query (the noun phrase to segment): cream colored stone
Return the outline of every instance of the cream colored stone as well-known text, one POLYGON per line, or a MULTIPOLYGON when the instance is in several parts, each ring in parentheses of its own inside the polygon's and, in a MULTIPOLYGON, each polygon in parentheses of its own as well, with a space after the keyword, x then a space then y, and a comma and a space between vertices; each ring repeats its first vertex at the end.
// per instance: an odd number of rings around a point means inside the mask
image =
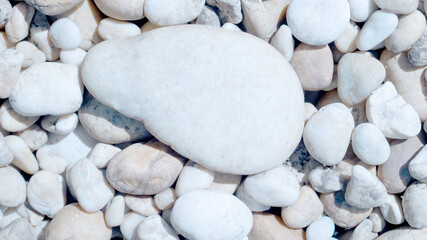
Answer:
POLYGON ((0 52, 0 98, 8 98, 13 91, 16 85, 19 75, 24 58, 24 55, 19 52, 18 50, 9 49, 4 51, 0 52))
POLYGON ((369 97, 366 103, 366 111, 369 122, 378 126, 383 133, 385 137, 397 139, 405 139, 417 135, 421 129, 421 125, 419 117, 414 108, 404 100, 402 96, 398 94, 392 82, 387 81, 372 93, 369 97))
POLYGON ((51 0, 25 0, 26 3, 34 7, 39 11, 45 15, 56 15, 61 14, 79 4, 84 0, 63 0, 59 1, 51 0))
POLYGON ((116 227, 122 224, 124 218, 125 210, 125 204, 124 197, 121 195, 117 195, 107 204, 105 212, 105 218, 107 226, 112 227, 116 227))
POLYGON ((284 166, 280 166, 258 174, 248 176, 245 180, 244 186, 247 193, 256 201, 264 205, 269 206, 280 207, 289 206, 296 202, 298 198, 299 192, 300 187, 298 181, 288 168, 284 166))
POLYGON ((316 46, 309 45, 304 43, 300 43, 297 47, 294 52, 293 56, 290 62, 292 66, 297 74, 302 86, 304 90, 313 91, 317 91, 329 86, 332 80, 333 74, 333 61, 332 54, 331 50, 328 45, 316 46))
POLYGON ((305 231, 302 229, 292 229, 285 225, 281 218, 271 213, 255 213, 253 216, 253 226, 248 236, 248 239, 253 240, 278 240, 282 239, 305 240, 305 231))
POLYGON ((33 174, 37 172, 39 168, 37 161, 35 157, 29 148, 23 140, 17 136, 13 135, 5 136, 5 140, 7 144, 14 154, 14 158, 13 159, 12 164, 23 171, 29 174, 33 174))
POLYGON ((138 20, 144 18, 144 4, 145 0, 132 0, 128 1, 112 0, 95 0, 96 6, 106 15, 113 18, 120 20, 138 20))
POLYGON ((52 172, 44 170, 42 170, 33 175, 30 179, 27 186, 27 195, 29 204, 38 212, 42 214, 46 215, 50 218, 53 218, 57 212, 65 206, 67 201, 66 186, 65 180, 62 176, 52 172))
POLYGON ((151 196, 142 196, 126 195, 124 199, 125 201, 126 206, 133 211, 143 216, 148 216, 146 217, 153 215, 158 214, 162 211, 155 205, 154 198, 151 196))
POLYGON ((427 228, 419 229, 412 228, 405 226, 392 230, 390 230, 386 232, 379 236, 376 240, 392 240, 411 239, 421 239, 426 236, 427 232, 427 228))
POLYGON ((109 144, 99 143, 95 145, 95 146, 89 154, 88 159, 99 169, 107 167, 109 162, 117 153, 121 151, 121 149, 115 146, 109 144))
MULTIPOLYGON (((7 184, 0 184, 0 205, 7 207, 16 207, 25 202, 26 196, 26 188, 25 181, 21 174, 15 169, 11 167, 8 166, 0 168, 0 181, 7 184)), ((4 219, 3 222, 4 224, 4 219)))
MULTIPOLYGON (((92 0, 84 0, 82 3, 78 5, 66 12, 62 14, 57 16, 58 18, 62 18, 66 17, 73 21, 78 27, 82 35, 82 42, 79 47, 84 50, 88 50, 96 44, 102 41, 100 37, 97 32, 98 24, 102 20, 102 16, 95 5, 92 0)), ((131 3, 131 1, 126 1, 126 3, 131 3)), ((110 2, 119 2, 117 1, 107 1, 110 2)))
POLYGON ((66 161, 53 149, 49 147, 41 147, 36 153, 36 155, 40 168, 44 170, 48 170, 52 172, 60 174, 64 172, 66 167, 66 161))
POLYGON ((160 28, 163 26, 158 26, 149 21, 147 22, 141 26, 140 31, 141 29, 141 33, 143 33, 156 29, 160 28))
POLYGON ((78 117, 76 113, 69 113, 71 114, 67 114, 60 116, 51 116, 53 115, 44 116, 41 121, 41 125, 44 130, 51 132, 61 135, 67 135, 69 134, 77 127, 78 123, 78 117))
POLYGON ((9 100, 7 100, 1 105, 0 110, 0 126, 5 130, 11 132, 17 132, 22 131, 28 128, 34 124, 39 118, 39 116, 27 117, 29 116, 23 116, 14 111, 11 105, 9 100))
POLYGON ((390 147, 388 142, 378 127, 373 124, 369 123, 364 123, 355 127, 355 129, 353 130, 351 142, 355 154, 364 162, 371 165, 379 165, 385 163, 389 159, 390 153, 390 147))
POLYGON ((266 40, 270 39, 272 35, 276 32, 278 23, 282 21, 285 15, 287 7, 288 7, 291 1, 289 0, 270 0, 266 1, 258 0, 241 0, 241 6, 243 13, 243 24, 246 28, 247 32, 260 38, 266 40))
POLYGON ((322 108, 310 118, 305 127, 303 135, 304 143, 311 155, 320 162, 326 165, 333 165, 341 161, 345 154, 350 141, 351 133, 354 127, 354 121, 349 109, 344 104, 338 103, 330 104, 322 108), (328 134, 324 135, 326 131, 328 134))
POLYGON ((317 108, 312 104, 307 102, 305 104, 304 102, 305 116, 305 123, 307 123, 307 122, 314 114, 318 112, 317 108))
POLYGON ((372 230, 373 228, 373 223, 371 220, 367 219, 365 219, 355 228, 350 238, 350 240, 372 240, 378 236, 378 234, 373 232, 372 230))
MULTIPOLYGON (((187 0, 175 1, 171 2, 167 0, 145 0, 144 7, 144 13, 149 21, 157 25, 162 26, 168 26, 181 24, 185 24, 193 20, 199 16, 202 11, 205 4, 205 0, 187 0)), ((98 2, 103 0, 97 0, 98 2)))
POLYGON ((287 207, 282 207, 281 214, 282 218, 286 225, 292 228, 296 229, 300 229, 306 227, 320 217, 323 212, 323 207, 322 203, 316 193, 311 187, 307 186, 303 186, 300 190, 299 197, 295 203, 287 207))
POLYGON ((288 26, 287 26, 283 24, 280 27, 273 36, 270 41, 270 44, 276 48, 279 52, 281 52, 284 57, 289 61, 291 60, 294 52, 294 39, 293 39, 291 31, 288 26))
POLYGON ((106 175, 108 180, 113 187, 120 192, 140 195, 143 194, 148 195, 160 192, 170 187, 176 180, 183 167, 183 159, 170 148, 156 140, 153 140, 144 145, 137 143, 126 148, 114 156, 108 165, 106 175))
POLYGON ((177 196, 180 197, 186 193, 195 190, 204 189, 208 189, 212 183, 214 179, 215 172, 189 160, 185 165, 180 174, 176 183, 176 187, 175 188, 177 196))
POLYGON ((425 217, 427 213, 427 207, 424 201, 427 196, 427 184, 425 183, 415 182, 410 185, 406 190, 403 196, 402 204, 405 217, 406 221, 408 222, 411 227, 418 228, 423 228, 427 227, 427 218, 425 217))
POLYGON ((342 57, 338 65, 338 83, 337 87, 340 98, 346 106, 353 106, 362 102, 382 83, 386 75, 385 69, 381 62, 374 58, 363 54, 349 53, 342 57))
POLYGON ((112 231, 106 224, 104 218, 104 214, 100 211, 93 213, 88 213, 84 211, 80 208, 78 204, 69 204, 60 210, 52 220, 47 229, 46 238, 48 240, 65 240, 73 238, 78 239, 105 240, 111 239, 112 231))
POLYGON ((408 169, 408 165, 410 161, 416 154, 425 144, 424 136, 422 134, 410 138, 406 140, 395 140, 390 143, 391 153, 389 159, 383 164, 378 167, 378 178, 383 182, 387 189, 388 193, 400 193, 404 191, 409 184, 411 182, 412 178, 408 169))
MULTIPOLYGON (((360 31, 360 29, 358 25, 357 25, 353 22, 349 22, 345 30, 340 36, 339 38, 334 41, 335 46, 340 52, 345 53, 350 53, 357 49, 356 42, 357 38, 360 31)), ((371 1, 373 0, 369 0, 367 1, 371 1)))
POLYGON ((384 65, 386 69, 386 79, 388 79, 393 83, 396 88, 397 92, 415 109, 418 114, 421 121, 427 120, 427 102, 426 98, 427 94, 426 92, 427 84, 423 76, 425 71, 425 67, 414 67, 408 60, 406 53, 394 54, 387 50, 384 50, 381 55, 381 61, 384 65))
POLYGON ((329 217, 333 219, 334 223, 338 226, 345 228, 353 228, 370 215, 372 209, 360 209, 352 206, 348 204, 345 200, 344 193, 345 195, 345 189, 340 191, 320 194, 320 199, 322 202, 324 207, 324 211, 329 217))
POLYGON ((121 21, 111 18, 106 18, 102 20, 101 20, 98 27, 98 33, 102 39, 107 40, 112 39, 129 37, 134 36, 141 34, 141 31, 138 26, 134 24, 129 22, 121 21))
POLYGON ((28 36, 31 19, 32 19, 35 13, 35 9, 31 6, 21 2, 14 6, 12 10, 11 16, 6 25, 5 29, 9 42, 16 43, 24 39, 28 36))
POLYGON ((399 53, 409 49, 421 36, 423 34, 424 28, 426 24, 426 20, 425 16, 419 11, 415 11, 412 13, 407 15, 403 15, 399 17, 399 22, 396 29, 385 41, 385 45, 388 50, 394 53, 399 53))
POLYGON ((386 11, 398 14, 409 14, 413 12, 417 9, 418 5, 418 0, 374 0, 374 1, 379 7, 385 11, 386 11))
POLYGON ((372 228, 372 232, 376 233, 380 232, 385 228, 386 224, 386 222, 379 208, 374 208, 369 216, 369 218, 367 219, 371 220, 373 224, 372 228))

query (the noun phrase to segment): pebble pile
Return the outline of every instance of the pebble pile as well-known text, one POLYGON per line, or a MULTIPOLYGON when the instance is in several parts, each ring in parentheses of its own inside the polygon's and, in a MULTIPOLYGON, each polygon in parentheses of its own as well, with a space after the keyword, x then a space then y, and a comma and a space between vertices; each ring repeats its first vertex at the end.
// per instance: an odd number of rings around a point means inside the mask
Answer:
POLYGON ((0 0, 0 240, 179 240, 377 240, 427 240, 427 96, 427 1, 417 0, 93 0, 0 0))

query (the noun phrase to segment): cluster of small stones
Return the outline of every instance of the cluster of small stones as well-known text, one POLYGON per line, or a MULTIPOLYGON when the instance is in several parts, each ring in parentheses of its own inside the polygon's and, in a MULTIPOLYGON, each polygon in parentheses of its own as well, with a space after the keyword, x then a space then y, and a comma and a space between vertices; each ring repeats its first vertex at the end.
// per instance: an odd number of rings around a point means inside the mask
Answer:
POLYGON ((417 0, 86 0, 0 0, 0 239, 15 240, 125 239, 130 240, 216 239, 229 240, 334 240, 397 240, 404 239, 425 240, 427 236, 427 150, 425 137, 427 116, 427 27, 426 23, 427 1, 417 0))

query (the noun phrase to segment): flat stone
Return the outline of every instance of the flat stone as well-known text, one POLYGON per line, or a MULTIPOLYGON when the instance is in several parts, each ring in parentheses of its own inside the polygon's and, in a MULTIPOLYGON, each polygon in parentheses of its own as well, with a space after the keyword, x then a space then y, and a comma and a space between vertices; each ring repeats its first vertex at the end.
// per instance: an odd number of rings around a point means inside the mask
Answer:
POLYGON ((45 15, 57 15, 63 13, 68 10, 69 10, 84 1, 82 0, 63 0, 59 1, 45 0, 25 0, 26 3, 34 7, 39 11, 45 15))
POLYGON ((155 139, 144 145, 138 143, 131 145, 115 155, 110 161, 108 165, 106 175, 107 179, 112 186, 120 192, 138 195, 152 195, 160 192, 170 187, 176 180, 183 167, 183 159, 170 148, 155 139))
POLYGON ((340 98, 346 106, 353 106, 362 102, 382 83, 386 75, 385 69, 381 62, 375 58, 366 55, 354 53, 348 53, 342 57, 338 65, 338 83, 337 87, 340 98))
POLYGON ((104 218, 104 214, 100 211, 93 213, 88 213, 81 209, 78 204, 74 203, 75 204, 70 204, 61 209, 52 220, 47 229, 46 238, 48 240, 65 240, 73 238, 83 239, 102 240, 108 240, 111 238, 112 232, 111 228, 106 225, 104 218))
POLYGON ((253 222, 251 211, 237 198, 230 194, 218 191, 210 190, 195 190, 184 195, 176 201, 171 214, 171 222, 174 228, 182 235, 187 238, 194 239, 204 239, 214 235, 220 239, 242 239, 250 232, 253 222))
POLYGON ((326 165, 332 165, 336 164, 343 159, 350 141, 351 133, 354 127, 354 120, 348 108, 343 103, 333 103, 322 108, 309 119, 304 129, 303 138, 305 146, 311 155, 318 161, 326 165))
POLYGON ((120 20, 138 20, 144 18, 144 6, 145 0, 132 0, 128 1, 114 0, 95 0, 94 2, 101 12, 110 17, 120 20))
POLYGON ((79 118, 82 125, 91 136, 101 142, 115 144, 126 142, 136 142, 151 137, 151 135, 144 126, 143 123, 134 119, 127 117, 111 108, 101 103, 88 93, 86 93, 81 107, 78 111, 79 118))
POLYGON ((294 36, 300 41, 310 45, 322 45, 327 44, 337 39, 344 31, 350 19, 350 8, 348 2, 343 0, 301 0, 299 1, 292 1, 288 8, 286 16, 288 25, 291 29, 294 36))
POLYGON ((278 166, 291 154, 299 142, 304 122, 304 113, 302 92, 297 76, 284 57, 271 46, 259 39, 244 33, 199 25, 162 28, 137 37, 107 41, 98 45, 89 52, 82 66, 82 76, 89 91, 101 102, 127 116, 144 122, 145 127, 156 137, 182 155, 206 167, 216 171, 235 174, 250 174, 260 172, 278 166), (234 49, 232 54, 222 50, 234 42, 240 42, 234 49), (168 63, 165 59, 181 59, 172 64, 168 63), (126 70, 131 68, 138 69, 138 73, 126 70), (104 61, 107 53, 111 61, 104 61), (184 96, 191 97, 191 105, 184 96), (197 133, 188 138, 189 132, 197 133), (209 54, 221 51, 221 55, 209 54), (264 79, 260 86, 259 77, 264 79), (240 72, 245 72, 243 77, 240 72))
POLYGON ((82 95, 83 91, 83 86, 80 80, 77 66, 59 63, 47 62, 43 63, 35 64, 20 74, 17 85, 9 99, 14 110, 20 114, 26 116, 37 116, 50 114, 53 115, 62 115, 74 112, 79 109, 83 99, 82 95))
POLYGON ((302 86, 304 90, 313 91, 317 91, 329 86, 332 80, 333 74, 333 67, 334 67, 331 49, 330 49, 328 45, 316 46, 309 45, 301 42, 295 50, 290 63, 294 69, 297 74, 302 86), (311 66, 316 66, 315 68, 311 66))

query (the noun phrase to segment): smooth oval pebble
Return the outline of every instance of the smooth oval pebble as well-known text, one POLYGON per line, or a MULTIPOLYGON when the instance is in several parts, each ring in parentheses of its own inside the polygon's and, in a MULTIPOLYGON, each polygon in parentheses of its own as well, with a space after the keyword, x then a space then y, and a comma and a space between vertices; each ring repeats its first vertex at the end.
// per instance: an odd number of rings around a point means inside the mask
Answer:
POLYGON ((374 0, 374 1, 379 7, 385 11, 386 11, 398 14, 408 14, 413 12, 417 9, 418 5, 418 0, 374 0))
POLYGON ((417 180, 422 182, 427 183, 427 155, 426 157, 427 152, 427 148, 425 145, 413 158, 409 163, 408 168, 409 172, 413 178, 417 179, 417 180))
POLYGON ((303 229, 293 229, 289 227, 276 215, 269 213, 253 213, 253 226, 248 236, 248 239, 253 240, 298 240, 305 240, 305 233, 303 229))
POLYGON ((322 108, 310 118, 305 127, 303 135, 303 140, 306 147, 310 154, 318 161, 326 165, 334 165, 343 159, 350 141, 351 133, 354 127, 354 120, 348 108, 343 103, 332 103, 322 108))
POLYGON ((63 0, 59 1, 45 0, 25 0, 26 3, 34 7, 39 11, 45 15, 57 15, 67 11, 84 1, 85 0, 63 0))
POLYGON ((378 127, 373 124, 369 123, 364 123, 355 127, 353 131, 351 140, 353 149, 355 154, 364 162, 371 165, 378 165, 382 164, 388 160, 390 155, 390 148, 389 144, 387 140, 378 127))
POLYGON ((350 19, 356 22, 362 22, 366 21, 373 12, 378 8, 376 4, 375 5, 374 0, 348 0, 350 8, 350 19))
POLYGON ((74 112, 78 110, 82 102, 83 85, 80 80, 78 69, 76 66, 66 64, 50 62, 33 64, 31 67, 21 73, 19 77, 18 82, 12 94, 9 99, 12 106, 15 111, 24 116, 57 115, 62 115, 74 112))
POLYGON ((337 39, 344 31, 350 19, 350 8, 348 2, 345 0, 298 0, 296 1, 292 1, 288 8, 286 17, 289 28, 292 30, 292 34, 300 41, 310 45, 320 45, 327 44, 337 39))
POLYGON ((124 193, 128 193, 138 195, 150 195, 158 193, 170 187, 175 181, 183 167, 183 159, 171 149, 157 140, 153 140, 143 145, 139 143, 131 145, 115 155, 110 161, 107 168, 106 177, 110 184, 117 190, 124 193))
POLYGON ((423 228, 427 227, 427 217, 426 219, 427 211, 427 207, 425 204, 425 200, 427 197, 427 184, 423 183, 415 182, 408 187, 404 193, 402 202, 403 210, 406 219, 410 226, 417 228, 423 228))
POLYGON ((200 25, 189 25, 156 29, 133 38, 110 40, 99 44, 89 51, 82 66, 82 76, 86 87, 99 101, 129 117, 144 121, 145 126, 156 138, 191 160, 215 171, 236 174, 251 174, 270 169, 277 166, 290 156, 300 140, 304 121, 304 107, 302 90, 295 72, 283 56, 269 44, 257 38, 245 33, 200 25), (225 51, 231 44, 234 51, 225 51), (212 54, 214 51, 222 54, 212 54))
POLYGON ((94 0, 96 5, 101 12, 110 17, 121 20, 138 20, 144 18, 144 6, 145 0, 125 0, 127 1, 119 0, 94 0))
POLYGON ((82 36, 78 27, 73 21, 67 18, 61 18, 54 22, 51 26, 49 30, 49 37, 52 42, 57 48, 69 50, 77 48, 81 44, 82 40, 82 36))
POLYGON ((207 239, 213 236, 217 239, 243 239, 250 231, 252 227, 253 221, 251 212, 244 203, 234 196, 230 194, 218 191, 208 190, 195 190, 184 195, 176 201, 171 214, 171 223, 176 230, 185 237, 191 239, 207 239))
POLYGON ((26 184, 24 179, 20 173, 15 169, 11 167, 8 166, 0 168, 0 180, 4 183, 8 183, 0 185, 0 205, 7 207, 16 207, 25 202, 26 196, 26 184))
POLYGON ((202 11, 205 4, 205 0, 182 0, 178 1, 158 0, 145 0, 144 9, 145 14, 148 20, 156 25, 163 26, 175 25, 180 24, 184 24, 198 17, 202 11))
POLYGON ((98 30, 99 36, 105 40, 117 38, 121 38, 135 36, 141 34, 141 31, 137 25, 129 22, 116 20, 117 19, 108 18, 104 18, 106 19, 101 20, 99 24, 98 30))
POLYGON ((329 240, 332 236, 333 235, 335 230, 335 226, 333 220, 330 218, 326 216, 322 217, 321 217, 308 226, 307 230, 306 231, 306 236, 307 240, 329 240))

